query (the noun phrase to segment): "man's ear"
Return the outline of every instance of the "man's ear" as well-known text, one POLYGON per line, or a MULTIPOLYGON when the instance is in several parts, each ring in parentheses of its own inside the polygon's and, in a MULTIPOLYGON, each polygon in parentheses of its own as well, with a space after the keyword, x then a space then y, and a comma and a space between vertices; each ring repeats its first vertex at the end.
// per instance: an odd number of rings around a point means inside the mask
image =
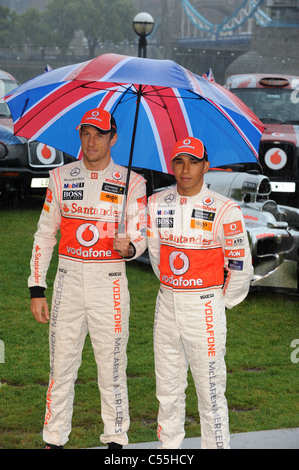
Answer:
POLYGON ((205 175, 208 171, 210 167, 210 162, 206 160, 204 162, 204 173, 205 175))
POLYGON ((118 134, 116 132, 111 139, 111 148, 116 143, 118 138, 118 134))

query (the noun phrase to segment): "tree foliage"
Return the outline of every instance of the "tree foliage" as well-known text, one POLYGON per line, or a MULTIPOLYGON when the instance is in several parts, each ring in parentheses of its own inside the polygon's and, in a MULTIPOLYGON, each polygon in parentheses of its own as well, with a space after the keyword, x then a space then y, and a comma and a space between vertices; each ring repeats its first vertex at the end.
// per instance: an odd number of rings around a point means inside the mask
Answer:
POLYGON ((77 28, 83 31, 88 43, 90 57, 94 57, 95 49, 98 44, 102 42, 112 41, 116 43, 125 40, 133 40, 134 34, 132 23, 134 17, 136 13, 136 9, 130 0, 70 0, 75 5, 78 16, 77 28))
POLYGON ((23 36, 21 28, 21 23, 19 15, 15 12, 10 10, 8 7, 4 7, 0 6, 0 41, 1 47, 5 47, 16 46, 22 43, 22 36, 23 36))
POLYGON ((94 57, 96 47, 101 43, 111 42, 118 43, 126 40, 130 41, 134 39, 135 35, 132 24, 133 19, 137 11, 135 5, 129 0, 53 0, 47 6, 44 12, 40 12, 35 8, 31 8, 19 15, 8 8, 0 6, 0 38, 2 47, 16 46, 20 47, 25 44, 31 47, 39 47, 43 53, 46 47, 58 46, 63 56, 69 47, 76 31, 81 30, 85 35, 88 45, 90 57, 94 57))

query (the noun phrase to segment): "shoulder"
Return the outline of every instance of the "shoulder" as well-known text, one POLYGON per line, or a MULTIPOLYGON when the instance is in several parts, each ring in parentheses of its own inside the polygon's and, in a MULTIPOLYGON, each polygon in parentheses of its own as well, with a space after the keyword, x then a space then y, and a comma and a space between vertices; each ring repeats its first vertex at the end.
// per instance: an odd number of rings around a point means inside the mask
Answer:
POLYGON ((167 204, 171 204, 175 200, 176 186, 171 186, 171 187, 155 193, 149 197, 149 203, 160 203, 164 201, 166 205, 167 204))
MULTIPOLYGON (((116 176, 124 181, 126 181, 128 170, 126 167, 114 163, 113 168, 113 175, 115 179, 115 175, 116 176)), ((132 185, 132 183, 139 184, 144 184, 147 182, 146 181, 142 175, 132 170, 130 172, 130 185, 132 185)))
POLYGON ((227 207, 234 207, 238 208, 239 206, 237 202, 215 191, 208 189, 207 193, 206 193, 208 197, 220 207, 224 206, 227 207))
POLYGON ((72 162, 55 168, 49 172, 50 176, 55 177, 59 175, 66 176, 71 176, 69 177, 78 176, 81 172, 81 161, 77 160, 72 162))

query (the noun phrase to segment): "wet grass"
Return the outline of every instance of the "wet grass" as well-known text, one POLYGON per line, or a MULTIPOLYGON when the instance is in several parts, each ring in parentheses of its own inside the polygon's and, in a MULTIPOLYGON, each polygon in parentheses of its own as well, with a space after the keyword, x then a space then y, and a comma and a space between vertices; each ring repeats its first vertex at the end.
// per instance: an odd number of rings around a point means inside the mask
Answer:
MULTIPOLYGON (((40 204, 0 211, 1 230, 0 235, 1 256, 0 275, 0 340, 5 349, 4 360, 0 365, 0 449, 42 448, 41 433, 45 409, 45 401, 48 379, 48 327, 35 322, 29 308, 30 303, 27 282, 33 237, 40 211, 40 204)), ((298 323, 298 299, 283 294, 252 292, 241 305, 227 312, 228 333, 226 362, 228 371, 227 392, 230 414, 231 433, 298 426, 298 354, 294 353, 291 343, 295 338, 299 338, 298 323)), ((129 437, 131 442, 156 441, 156 420, 158 405, 155 395, 155 383, 152 336, 155 300, 158 289, 158 282, 149 266, 134 262, 127 267, 131 297, 130 338, 128 348, 128 380, 131 421, 129 437)), ((100 399, 96 378, 96 367, 90 341, 87 337, 76 387, 72 433, 66 448, 82 448, 100 446, 99 436, 103 428, 100 413, 100 399)), ((186 437, 199 436, 200 430, 195 391, 192 379, 190 376, 186 402, 186 437)), ((50 302, 53 282, 57 264, 55 255, 49 269, 47 297, 50 302)))

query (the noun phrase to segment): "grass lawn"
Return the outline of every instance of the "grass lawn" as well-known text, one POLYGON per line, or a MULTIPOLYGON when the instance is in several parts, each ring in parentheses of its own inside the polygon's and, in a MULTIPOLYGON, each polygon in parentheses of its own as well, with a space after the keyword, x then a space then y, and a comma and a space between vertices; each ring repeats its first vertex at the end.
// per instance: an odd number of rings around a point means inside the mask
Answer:
MULTIPOLYGON (((6 449, 23 448, 42 448, 41 432, 43 423, 49 370, 48 363, 48 326, 37 323, 30 312, 30 303, 27 283, 33 238, 41 205, 20 209, 0 211, 1 230, 0 235, 1 256, 0 273, 0 346, 5 349, 4 359, 0 364, 0 448, 6 449)), ((298 363, 291 360, 292 349, 291 342, 299 337, 298 318, 298 299, 284 294, 252 292, 242 304, 227 312, 227 396, 230 414, 230 429, 232 433, 292 427, 298 427, 298 363)), ((131 442, 156 441, 156 420, 158 405, 155 395, 155 383, 152 336, 155 300, 159 284, 150 267, 133 261, 127 267, 131 297, 130 338, 128 348, 128 382, 130 403, 131 425, 129 436, 131 442)), ((99 436, 103 429, 100 413, 100 399, 96 378, 96 367, 89 338, 87 338, 77 382, 74 408, 73 429, 66 448, 82 448, 100 446, 99 436)), ((186 402, 186 437, 199 436, 200 430, 194 385, 190 376, 186 402)), ((49 269, 47 297, 50 302, 57 262, 55 257, 49 269)))

